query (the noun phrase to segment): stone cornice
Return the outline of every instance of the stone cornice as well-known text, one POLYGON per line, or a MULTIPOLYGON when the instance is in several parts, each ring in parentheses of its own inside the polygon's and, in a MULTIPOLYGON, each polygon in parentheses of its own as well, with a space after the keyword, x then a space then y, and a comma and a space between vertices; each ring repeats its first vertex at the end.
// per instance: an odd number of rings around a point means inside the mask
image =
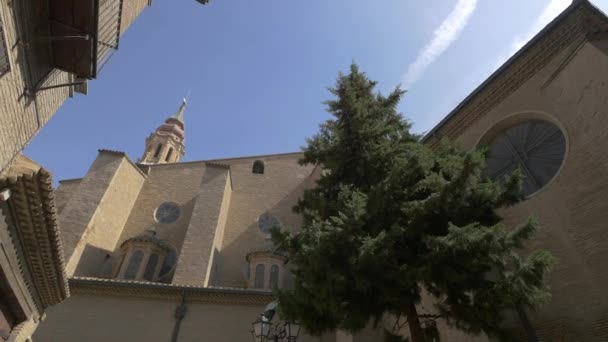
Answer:
POLYGON ((82 277, 74 277, 69 279, 70 288, 73 294, 128 297, 134 297, 156 299, 172 299, 179 300, 183 294, 188 302, 195 303, 221 304, 244 305, 265 305, 273 299, 272 293, 267 291, 252 290, 239 288, 203 287, 187 286, 152 282, 82 277))
POLYGON ((548 25, 496 71, 464 100, 424 137, 423 141, 431 146, 436 148, 441 138, 455 139, 470 125, 509 96, 553 59, 556 55, 576 41, 598 33, 608 31, 608 18, 600 11, 587 1, 576 1, 548 25))
POLYGON ((279 253, 275 251, 275 248, 271 247, 267 247, 269 248, 263 248, 255 250, 253 250, 247 253, 245 258, 248 263, 252 258, 260 256, 264 256, 272 258, 283 261, 285 263, 286 263, 288 259, 286 255, 282 254, 279 253))
POLYGON ((219 163, 213 162, 205 162, 205 165, 208 167, 214 167, 218 168, 229 169, 231 168, 230 165, 226 164, 219 163))
POLYGON ((44 308, 58 303, 64 300, 69 294, 65 272, 65 266, 54 204, 52 182, 50 174, 44 168, 38 171, 13 177, 0 179, 0 188, 9 188, 11 193, 8 203, 9 213, 5 213, 10 221, 16 228, 17 235, 15 240, 21 247, 24 258, 24 263, 29 271, 35 289, 44 308))

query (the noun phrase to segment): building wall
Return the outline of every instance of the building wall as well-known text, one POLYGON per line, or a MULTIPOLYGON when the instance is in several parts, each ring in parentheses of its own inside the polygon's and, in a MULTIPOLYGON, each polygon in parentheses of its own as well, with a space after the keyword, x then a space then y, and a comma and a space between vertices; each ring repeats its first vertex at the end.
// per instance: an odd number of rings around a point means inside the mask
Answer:
POLYGON ((82 179, 73 179, 69 180, 60 181, 59 185, 55 191, 55 203, 58 215, 60 215, 71 196, 77 189, 82 179))
POLYGON ((301 222, 299 216, 293 213, 292 209, 305 188, 309 185, 313 166, 302 166, 297 163, 302 154, 294 154, 270 156, 259 158, 265 162, 265 174, 252 174, 252 167, 256 157, 218 161, 230 164, 233 191, 222 244, 217 257, 214 284, 218 286, 225 286, 246 287, 248 282, 246 275, 246 256, 250 251, 271 245, 269 237, 260 231, 257 224, 258 217, 263 213, 268 212, 277 218, 285 229, 294 229, 299 228, 301 222))
MULTIPOLYGON (((0 0, 0 17, 3 24, 4 35, 9 56, 10 71, 0 77, 0 132, 0 171, 5 170, 16 154, 20 152, 43 125, 47 123, 50 118, 69 95, 69 88, 61 88, 40 92, 34 97, 25 96, 26 81, 29 71, 24 55, 24 48, 18 43, 19 39, 15 14, 15 6, 9 6, 10 0, 0 0)), ((67 73, 56 70, 46 80, 42 86, 48 86, 67 82, 68 78, 67 73)))
MULTIPOLYGON (((0 77, 0 142, 0 172, 6 169, 17 153, 21 152, 36 134, 51 118, 67 98, 72 96, 72 89, 68 87, 61 87, 37 92, 33 95, 26 95, 25 89, 34 87, 41 78, 42 80, 38 87, 46 87, 69 83, 72 77, 66 72, 54 69, 44 77, 47 69, 38 67, 38 56, 33 55, 25 59, 26 50, 20 43, 25 33, 18 30, 18 22, 25 22, 24 16, 28 14, 29 9, 27 5, 22 6, 17 2, 9 0, 0 0, 0 18, 2 23, 7 47, 9 54, 10 72, 0 77)), ((124 0, 121 21, 121 35, 126 30, 148 4, 148 0, 124 0)))
POLYGON ((606 197, 608 190, 608 118, 608 41, 604 39, 584 43, 575 55, 571 53, 577 46, 567 48, 511 95, 468 127, 456 140, 467 148, 473 147, 493 127, 503 120, 516 121, 520 119, 536 117, 551 120, 562 128, 567 140, 567 153, 562 168, 552 182, 520 204, 504 212, 507 222, 513 225, 521 223, 529 217, 539 217, 542 227, 536 238, 530 245, 529 249, 544 248, 559 258, 549 278, 553 300, 535 313, 530 314, 535 326, 547 340, 563 341, 586 340, 608 340, 608 296, 605 289, 608 285, 608 272, 605 261, 608 257, 608 201, 606 197))
POLYGON ((123 0, 123 5, 121 21, 121 35, 122 35, 147 6, 151 4, 152 0, 123 0))
POLYGON ((223 231, 224 227, 220 226, 220 220, 227 184, 230 180, 230 173, 227 167, 209 165, 206 169, 197 196, 194 208, 186 233, 179 256, 173 282, 177 284, 197 286, 207 286, 213 260, 216 236, 218 231, 223 231))
MULTIPOLYGON (((302 154, 264 156, 265 174, 252 174, 252 167, 255 157, 217 160, 207 165, 203 162, 152 165, 146 167, 147 176, 123 230, 115 232, 120 236, 111 257, 112 269, 119 265, 122 255, 118 249, 121 242, 143 233, 149 229, 154 229, 158 237, 169 242, 177 251, 178 263, 173 282, 179 284, 247 287, 245 256, 248 252, 268 246, 270 242, 267 235, 262 233, 257 226, 258 216, 268 211, 278 218, 285 227, 293 229, 299 226, 299 217, 292 212, 292 207, 304 189, 311 184, 311 173, 314 168, 300 166, 297 162, 302 154), (158 223, 154 216, 156 209, 164 202, 175 202, 180 208, 180 216, 175 222, 167 224, 158 223)), ((82 184, 75 189, 73 185, 66 184, 65 190, 60 187, 60 194, 73 192, 71 199, 84 190, 82 184)), ((83 184, 88 177, 97 179, 101 176, 90 174, 79 183, 83 184)), ((99 274, 81 273, 88 276, 99 276, 99 274)), ((107 186, 99 184, 90 186, 96 188, 107 186)), ((69 201, 63 212, 69 207, 69 201)))
MULTIPOLYGON (((71 341, 78 342, 82 341, 93 342, 120 341, 142 342, 155 341, 170 341, 175 323, 174 313, 181 299, 151 299, 127 297, 116 297, 74 294, 62 304, 49 309, 46 320, 42 322, 34 335, 33 340, 38 342, 71 341)), ((192 303, 186 298, 187 311, 181 325, 177 341, 182 342, 208 341, 218 342, 251 341, 251 323, 263 312, 264 306, 227 304, 192 303)), ((336 341, 332 334, 321 339, 307 337, 303 333, 297 342, 325 342, 336 341)))
MULTIPOLYGON (((206 168, 204 163, 198 163, 172 164, 167 164, 150 167, 145 182, 123 230, 120 234, 119 243, 142 233, 147 229, 154 228, 158 237, 166 241, 174 247, 179 255, 193 211, 206 168), (176 222, 168 224, 157 223, 154 217, 155 210, 164 202, 174 202, 180 207, 180 215, 176 222)), ((115 260, 116 266, 120 260, 115 260)))
POLYGON ((145 178, 141 171, 122 155, 110 152, 101 152, 86 175, 81 182, 76 193, 70 198, 59 218, 61 226, 62 239, 67 262, 66 271, 68 275, 94 275, 102 269, 107 257, 113 251, 143 184, 145 178))

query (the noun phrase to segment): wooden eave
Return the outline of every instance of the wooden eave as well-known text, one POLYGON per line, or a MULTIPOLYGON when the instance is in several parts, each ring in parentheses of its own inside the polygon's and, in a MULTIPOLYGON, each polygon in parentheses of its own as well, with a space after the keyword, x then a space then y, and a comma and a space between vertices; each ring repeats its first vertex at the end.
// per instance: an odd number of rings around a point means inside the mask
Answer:
POLYGON ((69 296, 68 282, 65 273, 65 265, 54 203, 52 182, 50 173, 44 169, 30 173, 0 178, 0 189, 10 189, 10 196, 7 202, 8 212, 4 212, 8 225, 14 227, 14 234, 13 241, 20 247, 24 259, 23 264, 29 272, 30 277, 23 277, 30 280, 34 284, 29 284, 33 291, 38 296, 43 309, 49 306, 57 304, 69 296))

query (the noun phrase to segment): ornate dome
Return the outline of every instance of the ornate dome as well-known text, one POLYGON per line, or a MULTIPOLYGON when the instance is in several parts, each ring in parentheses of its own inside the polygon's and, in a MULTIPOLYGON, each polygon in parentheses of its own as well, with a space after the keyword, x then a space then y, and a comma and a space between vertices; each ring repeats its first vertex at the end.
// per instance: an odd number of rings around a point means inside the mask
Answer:
POLYGON ((167 133, 172 134, 179 138, 180 141, 184 140, 185 136, 183 125, 184 124, 175 119, 171 118, 170 118, 166 120, 166 122, 157 128, 157 132, 167 133))

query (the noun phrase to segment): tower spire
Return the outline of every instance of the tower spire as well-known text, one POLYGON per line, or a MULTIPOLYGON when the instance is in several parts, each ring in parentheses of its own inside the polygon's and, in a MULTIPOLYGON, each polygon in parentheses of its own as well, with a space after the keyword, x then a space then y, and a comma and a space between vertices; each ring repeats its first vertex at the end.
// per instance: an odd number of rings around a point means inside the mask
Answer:
POLYGON ((187 99, 188 98, 184 97, 180 106, 178 110, 171 118, 173 118, 182 123, 183 125, 184 123, 184 113, 187 103, 187 99))
POLYGON ((146 140, 146 148, 144 154, 139 162, 143 164, 155 164, 174 163, 179 162, 185 153, 185 148, 184 144, 185 136, 184 114, 187 102, 185 97, 182 102, 177 112, 167 118, 163 124, 157 128, 155 132, 150 135, 146 140))

